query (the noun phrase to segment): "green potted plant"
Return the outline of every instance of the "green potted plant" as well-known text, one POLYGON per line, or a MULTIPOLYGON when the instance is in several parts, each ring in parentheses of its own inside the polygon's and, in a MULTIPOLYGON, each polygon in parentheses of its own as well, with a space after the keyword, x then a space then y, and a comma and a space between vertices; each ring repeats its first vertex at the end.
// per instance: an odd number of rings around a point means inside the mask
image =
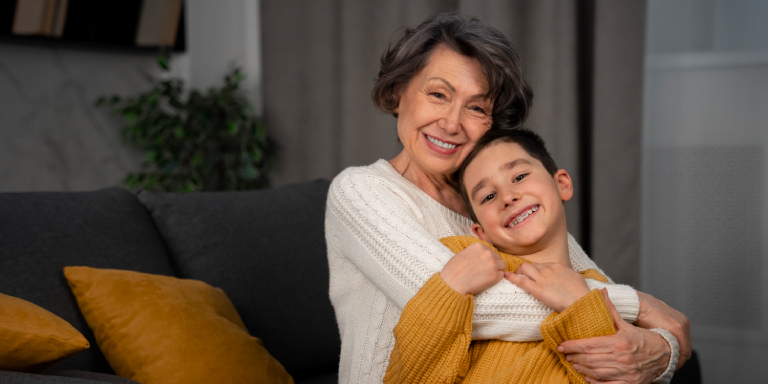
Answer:
MULTIPOLYGON (((269 183, 268 174, 272 167, 272 157, 275 145, 268 135, 260 119, 255 116, 253 107, 247 102, 239 87, 245 76, 238 68, 226 73, 223 86, 211 88, 204 93, 196 90, 186 91, 184 80, 175 78, 165 79, 149 78, 153 88, 134 96, 124 97, 117 95, 98 98, 96 106, 106 106, 123 119, 125 124, 121 129, 123 141, 142 150, 145 154, 141 171, 127 175, 125 182, 128 187, 170 192, 191 191, 243 190, 267 187, 269 183)), ((161 56, 157 61, 161 69, 167 72, 169 68, 167 56, 161 56)))

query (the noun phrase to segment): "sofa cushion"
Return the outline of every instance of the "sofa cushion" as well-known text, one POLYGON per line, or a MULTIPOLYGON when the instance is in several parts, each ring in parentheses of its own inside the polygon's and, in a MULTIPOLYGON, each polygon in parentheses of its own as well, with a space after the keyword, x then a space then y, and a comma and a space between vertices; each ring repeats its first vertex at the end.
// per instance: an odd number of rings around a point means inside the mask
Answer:
POLYGON ((58 370, 47 373, 47 375, 91 380, 102 383, 121 384, 139 384, 134 381, 118 376, 109 374, 75 370, 65 370, 61 371, 58 370))
POLYGON ((118 380, 103 379, 109 375, 104 374, 93 376, 88 375, 78 376, 61 376, 53 374, 46 374, 46 375, 6 371, 0 371, 0 384, 135 384, 135 382, 126 379, 118 380))
POLYGON ((132 194, 117 187, 93 192, 66 192, 0 193, 0 286, 0 292, 29 301, 64 319, 85 336, 92 347, 60 363, 57 368, 112 373, 111 369, 96 345, 94 336, 80 313, 74 298, 62 273, 62 267, 69 265, 85 265, 95 267, 125 269, 158 274, 173 275, 163 243, 146 209, 132 194))
POLYGON ((0 293, 0 369, 34 373, 40 373, 50 369, 60 361, 89 347, 88 341, 66 321, 44 309, 27 301, 0 293))
POLYGON ((144 384, 189 383, 294 383, 285 370, 265 349, 261 341, 248 333, 233 305, 222 290, 200 281, 121 270, 84 267, 65 267, 64 272, 85 318, 95 334, 100 348, 117 374, 144 384))
POLYGON ((166 244, 179 277, 198 279, 223 289, 231 299, 250 333, 262 339, 266 347, 297 381, 309 374, 337 371, 340 341, 333 309, 328 295, 329 273, 324 235, 324 210, 329 181, 321 180, 259 191, 167 194, 140 192, 138 197, 148 208, 166 244))

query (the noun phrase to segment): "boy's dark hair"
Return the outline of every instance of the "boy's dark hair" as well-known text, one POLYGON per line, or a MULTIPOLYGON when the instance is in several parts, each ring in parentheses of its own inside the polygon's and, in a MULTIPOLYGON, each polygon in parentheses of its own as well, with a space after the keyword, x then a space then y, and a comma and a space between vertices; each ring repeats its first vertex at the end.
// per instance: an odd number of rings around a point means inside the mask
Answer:
POLYGON ((468 209, 471 217, 474 222, 478 222, 477 218, 472 207, 464 181, 464 177, 465 171, 468 166, 480 152, 487 148, 500 143, 515 143, 519 145, 532 157, 540 161, 543 165, 550 175, 554 176, 558 169, 557 165, 547 150, 543 139, 537 134, 530 130, 523 128, 510 129, 502 128, 488 130, 478 141, 472 150, 462 163, 457 171, 454 175, 456 185, 457 185, 462 198, 468 209))

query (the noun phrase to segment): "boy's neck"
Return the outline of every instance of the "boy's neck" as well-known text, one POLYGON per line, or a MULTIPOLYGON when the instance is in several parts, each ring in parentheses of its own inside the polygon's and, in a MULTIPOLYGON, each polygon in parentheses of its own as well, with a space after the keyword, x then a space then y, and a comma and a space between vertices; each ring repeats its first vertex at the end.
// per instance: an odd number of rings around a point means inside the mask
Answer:
POLYGON ((539 251, 523 255, 513 253, 501 248, 497 246, 499 251, 511 254, 530 262, 539 263, 558 263, 568 268, 573 269, 570 259, 568 245, 567 231, 564 236, 558 236, 558 239, 539 251))

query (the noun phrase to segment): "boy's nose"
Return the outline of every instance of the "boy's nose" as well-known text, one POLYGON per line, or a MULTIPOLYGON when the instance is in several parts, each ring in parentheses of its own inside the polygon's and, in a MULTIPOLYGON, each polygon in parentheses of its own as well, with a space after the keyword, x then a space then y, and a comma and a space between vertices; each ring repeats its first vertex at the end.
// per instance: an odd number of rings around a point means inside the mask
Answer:
POLYGON ((504 208, 508 207, 519 200, 519 196, 516 194, 512 192, 507 192, 502 196, 504 204, 504 208))

